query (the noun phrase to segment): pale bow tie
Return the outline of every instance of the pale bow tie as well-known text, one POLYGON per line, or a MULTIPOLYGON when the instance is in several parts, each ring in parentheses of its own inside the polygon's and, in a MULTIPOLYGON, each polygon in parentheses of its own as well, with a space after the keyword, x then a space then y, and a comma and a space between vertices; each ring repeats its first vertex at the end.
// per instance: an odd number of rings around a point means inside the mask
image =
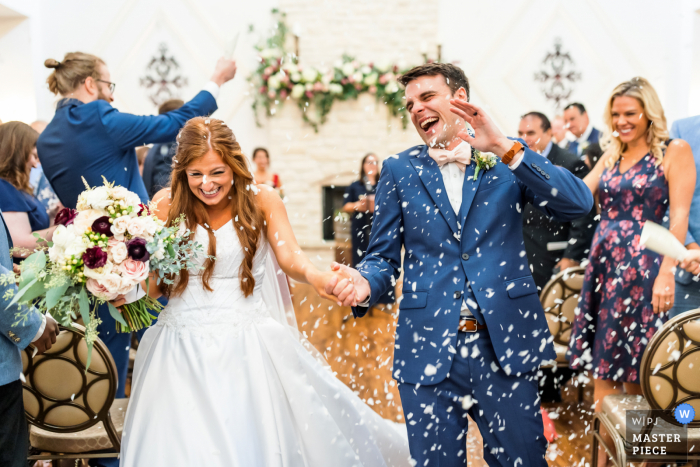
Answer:
POLYGON ((461 171, 465 172, 466 166, 470 164, 472 152, 469 144, 463 142, 453 150, 447 150, 435 148, 429 148, 428 153, 431 158, 437 163, 440 168, 449 163, 456 163, 461 171))

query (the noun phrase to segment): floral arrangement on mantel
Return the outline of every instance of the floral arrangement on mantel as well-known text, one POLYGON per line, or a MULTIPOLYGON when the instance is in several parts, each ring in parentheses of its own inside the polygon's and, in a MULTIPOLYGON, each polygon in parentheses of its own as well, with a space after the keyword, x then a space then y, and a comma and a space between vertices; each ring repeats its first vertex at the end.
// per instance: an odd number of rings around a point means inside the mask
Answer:
POLYGON ((288 29, 285 20, 286 14, 274 8, 271 12, 277 19, 272 36, 255 47, 259 54, 259 64, 257 69, 247 78, 254 90, 254 100, 252 106, 259 126, 259 112, 264 108, 266 116, 273 116, 284 102, 290 100, 296 102, 302 112, 303 119, 317 131, 319 127, 325 122, 334 102, 355 99, 362 93, 369 93, 376 96, 376 102, 386 104, 392 116, 401 118, 403 127, 406 128, 409 118, 405 108, 404 93, 397 80, 398 76, 411 68, 402 69, 396 64, 364 64, 345 54, 332 68, 317 68, 301 65, 296 54, 285 49, 288 29))

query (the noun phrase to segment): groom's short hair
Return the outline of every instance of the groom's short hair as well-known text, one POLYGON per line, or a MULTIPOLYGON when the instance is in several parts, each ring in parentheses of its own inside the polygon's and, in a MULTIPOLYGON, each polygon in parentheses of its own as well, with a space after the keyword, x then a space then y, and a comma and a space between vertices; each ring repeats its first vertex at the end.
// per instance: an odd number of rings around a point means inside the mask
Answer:
POLYGON ((469 81, 462 69, 450 63, 427 63, 413 68, 398 78, 398 81, 405 87, 412 81, 422 76, 431 76, 442 75, 445 79, 447 84, 453 95, 460 88, 464 88, 467 95, 467 100, 469 100, 470 94, 469 81))

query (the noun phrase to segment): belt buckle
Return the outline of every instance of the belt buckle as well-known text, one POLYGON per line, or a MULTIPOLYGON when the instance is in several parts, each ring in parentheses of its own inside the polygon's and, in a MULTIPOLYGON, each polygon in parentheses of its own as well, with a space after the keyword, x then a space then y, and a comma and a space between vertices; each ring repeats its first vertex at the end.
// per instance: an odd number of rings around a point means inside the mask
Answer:
POLYGON ((478 321, 473 317, 463 317, 461 318, 460 319, 460 325, 468 321, 472 321, 475 323, 474 330, 465 330, 464 332, 474 333, 478 332, 478 321))

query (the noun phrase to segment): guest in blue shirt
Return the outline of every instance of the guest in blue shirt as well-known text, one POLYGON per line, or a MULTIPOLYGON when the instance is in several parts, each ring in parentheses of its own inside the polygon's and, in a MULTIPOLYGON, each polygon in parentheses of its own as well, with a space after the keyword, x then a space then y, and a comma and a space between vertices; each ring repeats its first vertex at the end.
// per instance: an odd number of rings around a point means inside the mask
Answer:
MULTIPOLYGON (((145 158, 142 176, 149 198, 152 198, 159 190, 170 186, 170 176, 173 156, 176 152, 177 142, 174 140, 170 142, 154 144, 148 152, 145 158)), ((177 99, 171 99, 162 104, 158 110, 159 116, 180 108, 184 105, 184 101, 177 99)))
MULTIPOLYGON (((138 169, 135 147, 155 143, 173 142, 188 119, 198 116, 208 116, 217 109, 216 99, 220 86, 234 78, 236 71, 236 63, 223 58, 219 59, 210 82, 191 100, 178 109, 159 116, 137 116, 120 112, 111 105, 116 84, 112 82, 109 71, 104 61, 93 55, 77 52, 67 54, 61 62, 51 59, 45 60, 45 66, 54 70, 47 79, 50 91, 61 96, 55 115, 39 138, 37 148, 43 169, 64 207, 76 208, 78 195, 85 190, 81 176, 92 186, 103 185, 102 177, 137 194, 145 203, 149 197, 138 169)), ((98 327, 100 337, 109 349, 117 366, 118 380, 117 398, 123 398, 129 360, 130 334, 115 332, 115 322, 105 305, 97 310, 101 323, 98 327)), ((100 460, 100 465, 108 466, 117 465, 117 460, 100 460)))
POLYGON ((32 235, 36 233, 47 240, 51 240, 54 228, 50 226, 51 222, 44 205, 34 197, 32 188, 29 182, 31 169, 38 165, 36 144, 39 134, 28 125, 21 122, 9 122, 0 126, 0 208, 4 213, 15 249, 12 254, 16 263, 33 252, 37 245, 37 238, 32 235))
MULTIPOLYGON (((690 273, 679 267, 676 272, 676 283, 674 305, 669 314, 673 318, 680 314, 700 307, 700 281, 690 273)), ((672 126, 669 136, 674 139, 680 138, 688 142, 692 150, 697 172, 700 173, 700 116, 695 116, 675 121, 672 126)), ((700 183, 696 183, 689 215, 688 232, 685 244, 689 250, 700 250, 700 183)))

